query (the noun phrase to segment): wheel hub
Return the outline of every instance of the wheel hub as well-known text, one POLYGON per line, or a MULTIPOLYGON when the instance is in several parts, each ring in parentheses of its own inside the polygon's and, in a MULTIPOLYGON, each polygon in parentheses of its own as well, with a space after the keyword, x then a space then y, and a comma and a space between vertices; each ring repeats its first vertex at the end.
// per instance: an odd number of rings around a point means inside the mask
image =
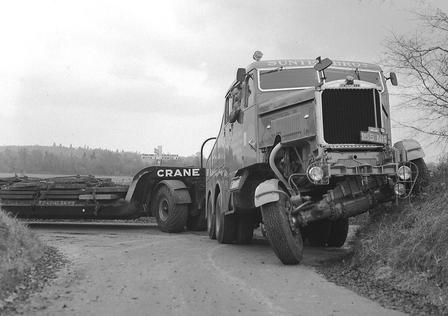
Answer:
POLYGON ((166 199, 162 199, 159 203, 159 216, 161 220, 165 221, 168 219, 169 209, 169 205, 167 200, 166 199))

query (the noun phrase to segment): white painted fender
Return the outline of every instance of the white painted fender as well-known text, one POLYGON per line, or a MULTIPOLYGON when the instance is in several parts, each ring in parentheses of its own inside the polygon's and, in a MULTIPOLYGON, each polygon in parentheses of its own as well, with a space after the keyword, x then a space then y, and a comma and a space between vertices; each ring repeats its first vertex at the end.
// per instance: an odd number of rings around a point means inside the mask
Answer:
POLYGON ((277 179, 269 179, 259 184, 255 190, 254 201, 255 206, 258 207, 264 205, 268 203, 275 202, 280 200, 280 193, 277 192, 280 190, 279 185, 279 180, 277 179))
POLYGON ((400 158, 401 162, 405 162, 414 160, 416 159, 423 158, 425 155, 421 145, 420 146, 419 142, 413 139, 405 139, 394 144, 394 147, 399 150, 400 154, 400 158))

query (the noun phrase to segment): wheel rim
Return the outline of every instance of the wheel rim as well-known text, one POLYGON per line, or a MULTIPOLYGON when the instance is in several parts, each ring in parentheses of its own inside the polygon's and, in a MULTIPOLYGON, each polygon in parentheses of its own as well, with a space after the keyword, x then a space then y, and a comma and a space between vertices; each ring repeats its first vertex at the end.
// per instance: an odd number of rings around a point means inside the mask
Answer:
POLYGON ((162 221, 166 221, 168 219, 169 211, 169 205, 167 200, 166 199, 162 199, 159 203, 159 209, 158 207, 159 215, 159 216, 162 221))

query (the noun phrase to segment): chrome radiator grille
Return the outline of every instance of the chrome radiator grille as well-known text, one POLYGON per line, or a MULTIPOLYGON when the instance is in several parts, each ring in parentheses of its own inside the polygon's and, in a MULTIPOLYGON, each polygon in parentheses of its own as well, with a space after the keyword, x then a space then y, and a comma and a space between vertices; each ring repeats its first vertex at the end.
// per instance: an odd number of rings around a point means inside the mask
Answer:
POLYGON ((382 127, 381 122, 381 104, 379 94, 376 89, 345 89, 327 89, 322 92, 322 102, 323 132, 325 141, 330 144, 360 144, 360 131, 367 131, 369 127, 382 127))

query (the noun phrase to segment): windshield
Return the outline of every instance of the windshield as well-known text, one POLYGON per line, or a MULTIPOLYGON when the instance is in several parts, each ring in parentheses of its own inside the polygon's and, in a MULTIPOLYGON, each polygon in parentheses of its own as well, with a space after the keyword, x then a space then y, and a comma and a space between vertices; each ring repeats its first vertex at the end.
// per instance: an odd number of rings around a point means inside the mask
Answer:
POLYGON ((382 91, 383 87, 380 72, 376 71, 358 70, 357 68, 353 69, 343 68, 331 68, 331 67, 325 70, 326 82, 337 80, 344 79, 349 75, 351 76, 356 80, 360 80, 365 81, 376 84, 382 91))
POLYGON ((262 91, 291 90, 298 89, 302 89, 306 88, 313 87, 317 84, 317 73, 312 67, 288 68, 280 67, 278 68, 260 69, 258 73, 259 77, 259 89, 262 91))

